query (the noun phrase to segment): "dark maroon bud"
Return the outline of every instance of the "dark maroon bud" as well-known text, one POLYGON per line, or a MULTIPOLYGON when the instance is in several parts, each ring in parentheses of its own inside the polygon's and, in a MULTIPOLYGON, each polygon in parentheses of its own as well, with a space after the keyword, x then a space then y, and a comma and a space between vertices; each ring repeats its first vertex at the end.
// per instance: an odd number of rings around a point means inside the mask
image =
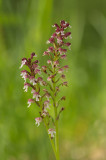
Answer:
POLYGON ((31 67, 31 58, 28 58, 26 65, 30 67, 31 67))
POLYGON ((67 86, 67 82, 63 82, 62 85, 63 87, 63 85, 67 86))
POLYGON ((67 65, 66 65, 62 68, 67 69, 70 67, 67 65))
POLYGON ((67 52, 67 49, 62 49, 63 52, 67 52))
POLYGON ((62 111, 66 108, 62 107, 61 110, 62 111))
POLYGON ((60 29, 61 33, 64 33, 64 28, 62 28, 60 29))
POLYGON ((65 75, 63 73, 61 76, 62 79, 65 79, 65 75))
POLYGON ((31 54, 31 59, 33 59, 33 57, 37 57, 37 56, 34 52, 32 53, 31 54))
POLYGON ((28 58, 28 62, 31 62, 31 58, 28 58))
POLYGON ((48 50, 48 52, 53 52, 54 51, 54 47, 49 47, 48 50))
POLYGON ((64 96, 60 99, 62 100, 66 100, 66 97, 64 96))
POLYGON ((63 20, 62 22, 61 20, 61 24, 60 24, 62 28, 63 26, 64 30, 66 28, 69 26, 69 23, 68 23, 63 20))
POLYGON ((57 37, 57 34, 56 33, 53 33, 52 37, 55 37, 53 38, 57 37))
POLYGON ((72 44, 68 42, 69 43, 64 43, 65 46, 70 46, 72 44))
POLYGON ((35 61, 31 64, 35 64, 40 62, 37 60, 35 61))
POLYGON ((54 37, 51 37, 49 40, 50 43, 54 43, 54 37))
POLYGON ((71 32, 66 32, 65 35, 65 37, 67 37, 71 35, 71 32))
POLYGON ((65 21, 63 20, 61 20, 61 24, 65 24, 65 21))
POLYGON ((67 55, 63 55, 62 54, 61 59, 65 59, 67 55))
POLYGON ((59 29, 61 28, 57 28, 56 31, 57 34, 59 34, 61 30, 59 29))
POLYGON ((38 65, 37 64, 33 64, 32 67, 34 69, 38 67, 38 65))
POLYGON ((66 23, 66 27, 69 27, 69 23, 66 23))
POLYGON ((26 60, 27 62, 27 58, 22 58, 22 61, 26 60))
POLYGON ((59 27, 59 25, 58 24, 54 24, 54 25, 51 26, 53 27, 59 27))

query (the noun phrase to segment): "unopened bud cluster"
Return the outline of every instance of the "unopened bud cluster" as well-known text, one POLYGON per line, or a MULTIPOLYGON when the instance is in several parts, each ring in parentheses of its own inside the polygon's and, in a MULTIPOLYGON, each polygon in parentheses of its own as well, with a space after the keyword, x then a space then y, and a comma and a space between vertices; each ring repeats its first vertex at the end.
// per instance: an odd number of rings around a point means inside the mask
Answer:
POLYGON ((48 129, 48 133, 52 139, 56 133, 55 127, 55 123, 59 118, 60 114, 64 109, 64 107, 61 107, 58 112, 57 118, 51 117, 50 112, 51 107, 54 107, 56 110, 59 106, 61 101, 66 99, 65 96, 64 96, 57 100, 56 98, 61 86, 67 86, 68 84, 66 80, 65 71, 69 68, 68 65, 62 66, 61 67, 62 60, 66 59, 67 55, 66 56, 67 50, 71 48, 71 44, 70 42, 66 42, 68 38, 72 38, 71 36, 71 32, 67 32, 66 30, 69 26, 70 28, 72 27, 68 23, 63 20, 62 20, 59 25, 55 24, 51 27, 55 27, 55 31, 46 43, 52 45, 47 48, 47 49, 43 54, 43 56, 47 56, 47 63, 42 66, 39 66, 39 61, 35 58, 38 56, 34 53, 31 53, 30 58, 23 58, 21 64, 20 68, 24 67, 22 66, 27 66, 28 70, 23 70, 21 71, 21 75, 25 82, 24 81, 24 86, 23 88, 25 92, 30 91, 31 91, 31 96, 29 100, 28 98, 28 107, 30 107, 32 103, 35 103, 39 108, 39 117, 35 117, 35 125, 36 123, 38 127, 42 121, 43 122, 47 124, 46 125, 48 129))

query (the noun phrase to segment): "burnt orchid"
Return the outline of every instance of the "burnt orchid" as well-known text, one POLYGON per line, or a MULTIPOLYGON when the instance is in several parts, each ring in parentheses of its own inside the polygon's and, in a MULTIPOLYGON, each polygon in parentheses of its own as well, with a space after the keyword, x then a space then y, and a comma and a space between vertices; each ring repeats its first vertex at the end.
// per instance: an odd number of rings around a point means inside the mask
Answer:
POLYGON ((47 42, 47 44, 52 45, 48 47, 46 51, 44 51, 43 56, 47 56, 47 62, 43 66, 39 66, 39 61, 35 58, 38 56, 34 53, 31 53, 30 58, 23 58, 21 64, 20 68, 24 67, 22 66, 27 66, 29 70, 23 70, 21 71, 21 75, 25 82, 23 88, 25 92, 27 92, 31 90, 31 96, 27 103, 29 108, 33 102, 34 103, 39 107, 39 117, 35 117, 35 123, 38 127, 43 122, 48 133, 53 149, 56 159, 56 160, 60 160, 59 154, 58 123, 59 118, 61 113, 64 109, 64 106, 60 107, 61 101, 66 99, 65 95, 64 97, 59 97, 59 93, 61 89, 61 86, 68 86, 68 82, 64 79, 66 78, 65 73, 68 69, 68 65, 62 66, 62 61, 67 57, 66 53, 68 49, 70 49, 71 44, 70 42, 66 42, 68 38, 72 38, 71 36, 71 32, 67 32, 66 30, 69 26, 71 28, 70 24, 62 20, 61 22, 60 20, 60 25, 56 24, 55 24, 51 27, 55 27, 55 31, 52 35, 47 42), (52 116, 50 111, 52 107, 54 110, 54 116, 53 114, 52 116))

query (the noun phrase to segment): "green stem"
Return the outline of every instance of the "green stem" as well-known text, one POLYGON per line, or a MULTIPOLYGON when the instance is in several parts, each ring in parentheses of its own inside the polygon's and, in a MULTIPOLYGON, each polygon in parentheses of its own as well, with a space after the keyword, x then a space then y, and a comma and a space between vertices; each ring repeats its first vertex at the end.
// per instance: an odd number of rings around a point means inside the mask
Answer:
MULTIPOLYGON (((49 137, 54 153, 56 158, 56 151, 55 146, 53 140, 53 138, 52 140, 50 134, 49 137)), ((48 135, 48 129, 49 129, 47 124, 45 118, 43 119, 46 129, 48 135)), ((41 100, 40 102, 40 110, 41 108, 41 100)))
POLYGON ((57 160, 60 160, 59 155, 59 145, 58 132, 58 126, 57 113, 57 108, 55 106, 55 120, 56 134, 55 140, 56 148, 56 156, 57 160))
MULTIPOLYGON (((56 158, 56 151, 55 146, 53 140, 53 138, 52 140, 50 135, 49 134, 49 138, 54 152, 56 158)), ((47 132, 48 135, 48 129, 49 129, 46 123, 45 119, 43 119, 44 121, 44 122, 47 132)))
MULTIPOLYGON (((55 140, 56 154, 56 160, 60 160, 59 153, 59 145, 58 132, 58 125, 57 112, 56 99, 56 95, 55 94, 56 88, 55 90, 56 86, 55 78, 54 76, 53 90, 53 94, 54 108, 55 119, 55 123, 56 135, 55 140)), ((55 73, 55 67, 54 69, 54 75, 55 73)))

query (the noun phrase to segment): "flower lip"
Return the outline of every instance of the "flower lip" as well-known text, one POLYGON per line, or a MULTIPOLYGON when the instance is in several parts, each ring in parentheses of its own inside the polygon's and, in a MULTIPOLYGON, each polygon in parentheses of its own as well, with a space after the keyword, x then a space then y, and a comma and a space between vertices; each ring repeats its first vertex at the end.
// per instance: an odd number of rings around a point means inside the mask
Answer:
POLYGON ((33 99, 28 99, 28 109, 30 107, 31 103, 35 103, 35 100, 33 99))
POLYGON ((24 92, 27 92, 28 91, 28 87, 32 86, 28 83, 24 83, 24 88, 23 86, 24 92))
POLYGON ((33 85, 37 85, 35 84, 37 83, 35 77, 34 76, 30 76, 29 79, 30 79, 30 83, 33 83, 33 85))
POLYGON ((55 129, 51 128, 48 129, 48 134, 52 135, 51 136, 52 139, 54 137, 54 133, 55 135, 56 133, 55 129))
POLYGON ((53 52, 54 50, 55 49, 51 46, 52 47, 49 47, 47 51, 49 52, 53 52))
POLYGON ((48 55, 49 57, 49 52, 47 51, 46 50, 43 54, 43 56, 48 55))
POLYGON ((26 78, 28 78, 28 72, 26 70, 22 70, 20 75, 22 76, 22 77, 25 81, 26 83, 26 78))
POLYGON ((33 87, 31 93, 35 93, 36 92, 34 88, 33 87))
POLYGON ((44 117, 46 117, 47 113, 47 112, 43 110, 42 115, 44 117))
POLYGON ((41 117, 37 117, 36 119, 35 117, 35 122, 36 120, 35 124, 37 124, 37 128, 39 126, 42 121, 42 118, 41 117))
POLYGON ((20 68, 24 67, 22 66, 25 65, 27 64, 27 59, 25 58, 23 58, 21 64, 20 68))
POLYGON ((33 98, 36 98, 36 101, 40 101, 39 100, 41 96, 40 96, 39 92, 34 92, 33 94, 33 98))
POLYGON ((47 99, 44 103, 44 112, 47 112, 46 108, 47 110, 47 108, 50 109, 49 104, 50 106, 50 101, 48 100, 47 99))
POLYGON ((52 61, 51 60, 47 60, 48 65, 49 64, 52 64, 52 61))

